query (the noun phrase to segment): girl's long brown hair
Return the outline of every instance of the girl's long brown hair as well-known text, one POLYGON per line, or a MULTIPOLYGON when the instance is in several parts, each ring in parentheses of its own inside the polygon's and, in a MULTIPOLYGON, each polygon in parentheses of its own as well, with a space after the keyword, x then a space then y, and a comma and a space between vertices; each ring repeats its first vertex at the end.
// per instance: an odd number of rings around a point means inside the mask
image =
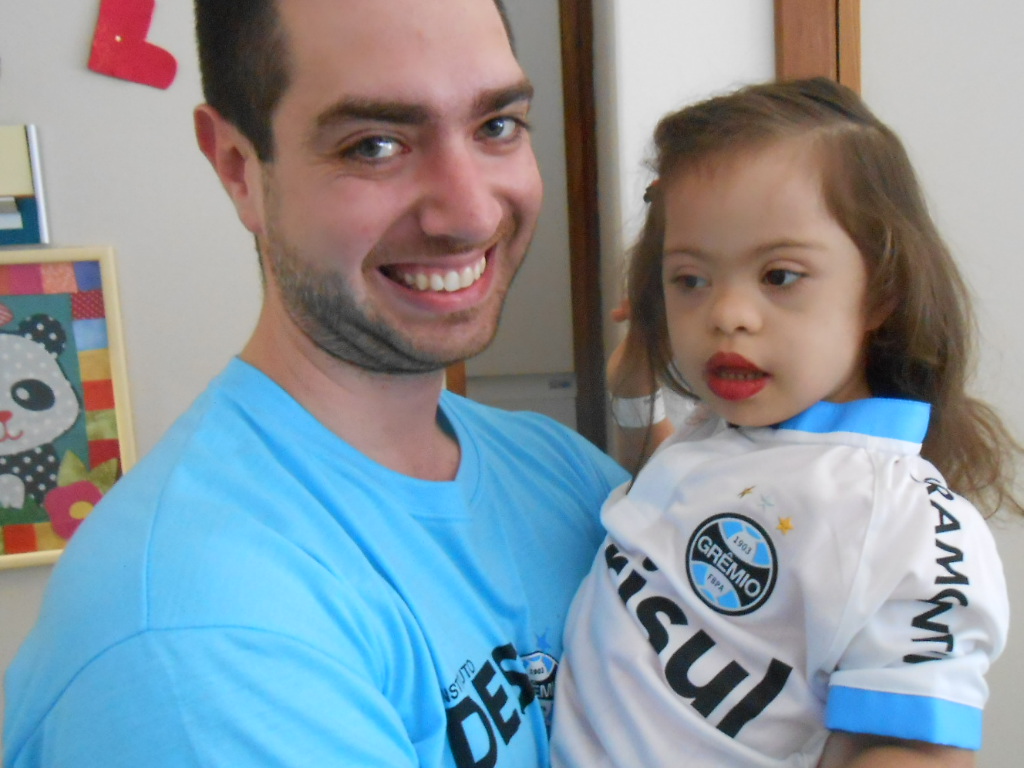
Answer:
MULTIPOLYGON (((887 320, 868 337, 867 379, 874 396, 906 398, 931 403, 933 416, 921 453, 941 470, 951 486, 989 514, 1001 508, 1024 514, 1014 490, 1015 462, 1022 450, 990 406, 967 395, 966 386, 973 367, 975 327, 967 288, 928 211, 916 176, 900 139, 873 115, 854 92, 828 79, 817 78, 755 85, 684 108, 663 118, 656 128, 653 169, 660 180, 714 163, 717 158, 758 149, 780 140, 804 138, 815 143, 822 163, 823 192, 829 210, 860 250, 869 271, 867 312, 888 311, 887 320)), ((650 375, 678 392, 694 397, 673 366, 666 322, 662 277, 664 214, 660 191, 665 185, 656 183, 649 191, 649 207, 644 227, 631 253, 628 282, 631 310, 629 344, 639 345, 650 362, 650 375)))

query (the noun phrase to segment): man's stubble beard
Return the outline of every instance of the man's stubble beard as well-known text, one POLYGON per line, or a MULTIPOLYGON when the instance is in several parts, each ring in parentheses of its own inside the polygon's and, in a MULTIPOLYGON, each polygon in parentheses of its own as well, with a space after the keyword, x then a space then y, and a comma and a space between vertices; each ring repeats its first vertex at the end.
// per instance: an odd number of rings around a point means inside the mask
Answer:
MULTIPOLYGON (((491 324, 484 337, 461 349, 444 352, 424 349, 359 303, 349 282, 338 271, 320 270, 305 262, 295 248, 284 242, 271 225, 260 251, 272 273, 285 308, 293 322, 318 348, 333 358, 370 372, 394 375, 410 375, 434 372, 482 352, 494 338, 508 286, 501 287, 485 308, 475 308, 452 314, 443 323, 455 329, 469 322, 491 324), (489 309, 497 299, 497 310, 489 309)), ((503 223, 499 231, 499 249, 506 247, 517 238, 518 225, 510 220, 503 223)), ((428 252, 445 253, 459 250, 437 241, 425 247, 428 252)), ((443 326, 436 333, 445 333, 443 326)))

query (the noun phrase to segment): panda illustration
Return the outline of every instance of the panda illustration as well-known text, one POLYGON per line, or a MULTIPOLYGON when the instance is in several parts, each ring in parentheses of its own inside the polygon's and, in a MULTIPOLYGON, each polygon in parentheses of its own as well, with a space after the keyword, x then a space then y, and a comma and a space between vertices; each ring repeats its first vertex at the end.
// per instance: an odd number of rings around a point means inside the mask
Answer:
POLYGON ((57 485, 59 458, 52 442, 73 427, 81 409, 76 394, 56 360, 67 340, 61 323, 49 315, 37 314, 21 322, 16 331, 0 331, 0 508, 21 509, 27 496, 41 505, 46 494, 57 485))

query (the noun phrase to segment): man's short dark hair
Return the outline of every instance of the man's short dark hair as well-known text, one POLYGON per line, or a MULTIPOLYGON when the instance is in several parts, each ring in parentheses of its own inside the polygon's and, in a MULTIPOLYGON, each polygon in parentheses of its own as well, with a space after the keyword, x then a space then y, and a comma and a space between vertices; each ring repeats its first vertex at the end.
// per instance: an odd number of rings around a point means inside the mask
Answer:
MULTIPOLYGON (((196 33, 204 97, 207 102, 249 139, 261 161, 267 162, 273 159, 274 143, 271 122, 274 111, 289 83, 288 46, 278 14, 275 0, 195 0, 196 33)), ((511 44, 512 32, 502 0, 493 0, 500 14, 511 44)))

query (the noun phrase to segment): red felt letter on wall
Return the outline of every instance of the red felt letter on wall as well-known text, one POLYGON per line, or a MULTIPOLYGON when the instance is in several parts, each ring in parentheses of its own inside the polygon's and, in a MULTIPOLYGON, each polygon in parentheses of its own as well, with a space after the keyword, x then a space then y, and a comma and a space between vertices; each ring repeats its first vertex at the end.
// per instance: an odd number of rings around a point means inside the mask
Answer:
POLYGON ((176 75, 177 63, 174 57, 167 51, 146 41, 155 6, 155 0, 101 0, 100 9, 89 64, 91 70, 114 77, 163 89, 170 86, 176 75))

